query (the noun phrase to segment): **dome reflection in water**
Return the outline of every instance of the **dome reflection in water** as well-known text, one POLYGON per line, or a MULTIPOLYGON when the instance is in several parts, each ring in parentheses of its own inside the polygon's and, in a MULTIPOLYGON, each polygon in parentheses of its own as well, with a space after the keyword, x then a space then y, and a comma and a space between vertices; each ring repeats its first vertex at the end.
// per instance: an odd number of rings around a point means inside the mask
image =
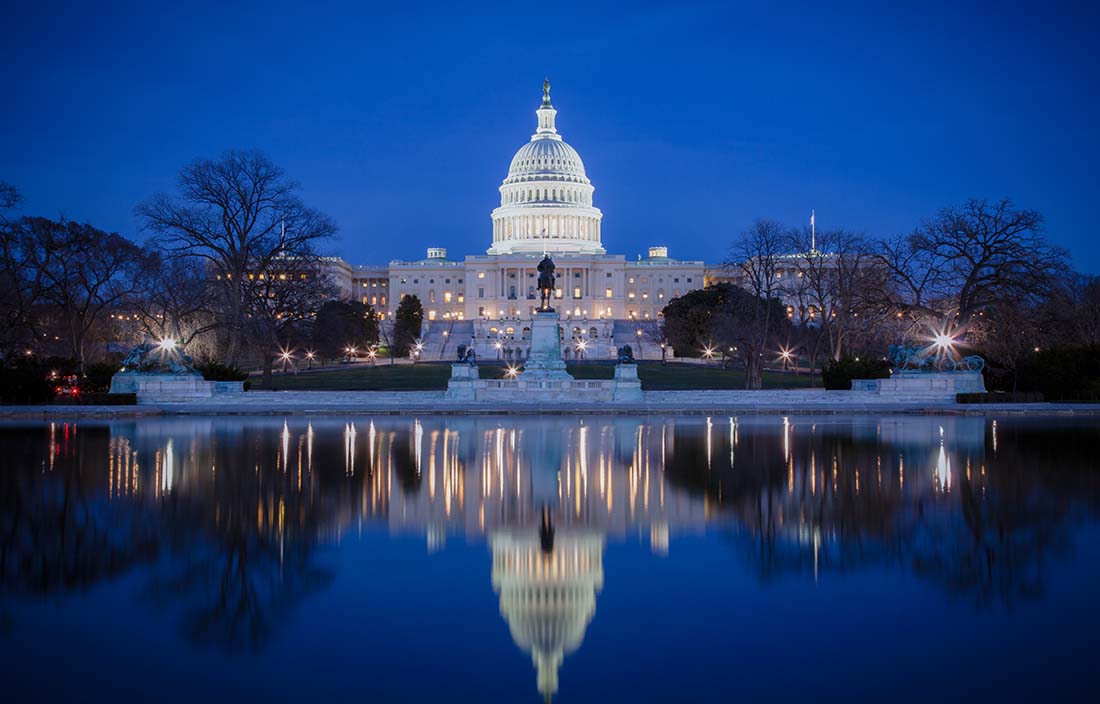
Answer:
MULTIPOLYGON (((993 622, 1032 603, 1059 616, 1045 591, 1075 559, 1081 535, 1095 534, 1100 482, 1092 454, 1099 431, 1096 421, 930 417, 493 418, 187 418, 0 425, 6 467, 0 475, 0 581, 4 652, 32 674, 43 666, 14 646, 35 630, 42 599, 60 602, 131 579, 137 616, 170 612, 180 648, 262 653, 289 637, 286 629, 356 574, 344 549, 373 529, 395 542, 416 540, 438 564, 457 541, 481 551, 482 559, 464 564, 494 597, 515 647, 531 659, 527 689, 509 693, 513 699, 570 693, 573 701, 600 687, 584 664, 586 634, 600 622, 601 602, 645 587, 647 569, 666 573, 682 545, 685 595, 750 576, 760 591, 797 589, 805 600, 831 582, 884 574, 944 603, 960 603, 993 622), (630 553, 630 569, 605 567, 605 557, 641 544, 649 554, 630 553)), ((609 641, 624 659, 646 646, 626 636, 623 607, 616 606, 593 656, 606 660, 609 641)), ((425 653, 432 651, 432 623, 413 624, 425 653)), ((660 620, 659 641, 684 642, 685 634, 660 620)), ((689 600, 677 606, 684 629, 700 620, 689 600)), ((419 598, 438 598, 450 589, 448 580, 429 583, 419 598)), ((449 657, 475 665, 478 643, 449 657)), ((398 580, 400 562, 370 580, 398 580)), ((663 656, 669 672, 685 664, 675 652, 663 656)), ((362 628, 395 628, 393 621, 362 628)), ((657 673, 635 672, 645 682, 657 673)))

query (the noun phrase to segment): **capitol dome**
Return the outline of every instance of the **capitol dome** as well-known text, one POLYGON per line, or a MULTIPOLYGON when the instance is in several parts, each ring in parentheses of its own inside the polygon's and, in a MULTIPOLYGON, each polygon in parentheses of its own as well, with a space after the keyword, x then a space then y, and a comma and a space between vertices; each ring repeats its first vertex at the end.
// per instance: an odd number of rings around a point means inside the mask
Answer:
POLYGON ((549 83, 545 81, 542 105, 536 112, 538 119, 537 129, 531 140, 517 151, 511 162, 508 174, 499 189, 501 196, 500 206, 493 211, 493 244, 488 254, 543 253, 605 254, 600 234, 602 213, 592 205, 593 186, 587 176, 582 159, 574 148, 562 140, 556 129, 556 112, 549 99, 549 83))
POLYGON ((534 139, 519 149, 511 162, 505 185, 537 180, 554 180, 566 183, 578 183, 589 184, 581 158, 574 148, 560 139, 534 139))

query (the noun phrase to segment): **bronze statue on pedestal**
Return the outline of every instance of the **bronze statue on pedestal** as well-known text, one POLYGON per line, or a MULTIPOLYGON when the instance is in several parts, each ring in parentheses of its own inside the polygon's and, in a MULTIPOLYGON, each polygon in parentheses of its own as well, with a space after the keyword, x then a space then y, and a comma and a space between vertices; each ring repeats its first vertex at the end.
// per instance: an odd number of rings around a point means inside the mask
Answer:
POLYGON ((548 253, 547 252, 537 266, 537 270, 539 273, 537 283, 541 296, 541 305, 537 312, 554 312, 550 304, 555 291, 555 276, 554 272, 556 267, 548 253))

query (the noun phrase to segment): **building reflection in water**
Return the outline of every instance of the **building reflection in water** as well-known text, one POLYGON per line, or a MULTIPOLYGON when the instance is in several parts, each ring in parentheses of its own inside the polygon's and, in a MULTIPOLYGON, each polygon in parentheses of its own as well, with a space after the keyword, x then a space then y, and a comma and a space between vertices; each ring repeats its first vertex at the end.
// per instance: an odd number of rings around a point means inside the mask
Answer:
MULTIPOLYGON (((532 419, 499 418, 349 419, 195 419, 43 425, 32 430, 0 427, 0 437, 26 471, 4 474, 3 514, 8 536, 34 535, 10 546, 2 565, 3 588, 45 592, 149 562, 160 549, 183 555, 180 569, 156 572, 149 592, 193 603, 185 630, 197 640, 257 647, 274 633, 275 614, 326 584, 331 575, 316 563, 316 548, 380 520, 395 534, 422 536, 429 551, 442 550, 452 535, 482 537, 492 553, 491 584, 516 645, 533 659, 539 693, 553 695, 564 658, 580 647, 603 585, 603 553, 608 540, 644 539, 656 555, 667 553, 675 536, 712 530, 727 533, 733 546, 764 580, 792 574, 812 579, 869 565, 894 565, 985 603, 1034 591, 1047 547, 1055 542, 1067 508, 1061 480, 1080 493, 1088 453, 1073 454, 1065 437, 1051 447, 1019 427, 1013 432, 983 418, 821 418, 779 417, 532 419), (104 536, 79 548, 50 532, 48 524, 104 536), (1059 453, 1058 475, 1026 471, 1027 463, 1059 453), (45 564, 85 570, 88 574, 31 573, 45 564), (41 492, 41 482, 57 478, 62 494, 41 492), (96 550, 105 554, 71 555, 72 549, 96 550)), ((1089 473, 1084 496, 1096 505, 1096 479, 1089 473)))

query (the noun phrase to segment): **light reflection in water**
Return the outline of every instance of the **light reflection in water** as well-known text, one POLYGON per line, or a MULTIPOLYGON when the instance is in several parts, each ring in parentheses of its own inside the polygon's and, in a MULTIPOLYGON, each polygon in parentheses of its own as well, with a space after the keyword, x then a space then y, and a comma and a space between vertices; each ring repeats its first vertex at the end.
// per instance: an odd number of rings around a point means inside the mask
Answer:
MULTIPOLYGON (((275 420, 201 419, 79 424, 48 423, 33 437, 44 477, 77 473, 90 491, 139 514, 152 532, 173 536, 172 543, 205 540, 208 553, 229 555, 245 546, 256 555, 269 543, 278 579, 265 587, 272 602, 286 601, 286 590, 309 593, 302 580, 316 545, 336 541, 367 522, 385 525, 391 534, 421 536, 429 552, 443 550, 452 534, 485 541, 492 557, 491 583, 515 643, 532 657, 539 693, 554 694, 563 659, 581 646, 603 584, 603 553, 609 541, 644 540, 658 557, 675 552, 677 537, 709 530, 727 531, 731 547, 767 580, 785 573, 816 581, 869 564, 919 570, 922 578, 942 581, 946 589, 968 589, 983 601, 1014 598, 1038 577, 1025 562, 1042 554, 1033 529, 1021 545, 995 532, 1039 518, 1057 523, 1068 509, 1041 475, 1019 470, 1027 464, 1019 439, 982 418, 792 419, 788 417, 727 418, 725 433, 712 417, 657 420, 641 418, 537 419, 430 417, 422 419, 275 420), (964 509, 977 525, 960 521, 964 509), (995 484, 1015 490, 986 492, 995 484), (365 439, 356 429, 366 421, 365 439), (917 469, 906 477, 906 462, 917 469)), ((5 492, 4 503, 23 496, 19 489, 5 492)))

